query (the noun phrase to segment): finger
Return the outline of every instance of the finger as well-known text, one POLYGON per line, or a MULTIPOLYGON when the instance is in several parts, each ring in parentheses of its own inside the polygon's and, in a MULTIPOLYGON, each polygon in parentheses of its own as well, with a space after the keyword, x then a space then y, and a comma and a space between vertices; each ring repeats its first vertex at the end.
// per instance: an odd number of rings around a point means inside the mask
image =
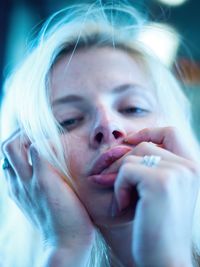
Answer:
MULTIPOLYGON (((11 168, 5 170, 5 174, 7 187, 7 193, 11 200, 15 203, 28 219, 30 219, 30 217, 29 217, 26 209, 24 209, 24 202, 27 205, 32 202, 32 199, 30 197, 30 193, 29 188, 27 191, 27 189, 21 182, 21 181, 14 173, 14 176, 11 168)), ((34 215, 31 219, 31 222, 35 222, 34 223, 37 227, 37 223, 34 217, 34 215)))
POLYGON ((64 178, 63 180, 62 177, 58 170, 53 167, 42 155, 40 155, 35 146, 36 145, 31 144, 30 149, 29 147, 31 160, 32 161, 33 173, 33 178, 34 182, 38 183, 41 188, 45 190, 53 190, 59 183, 61 181, 63 187, 64 178))
MULTIPOLYGON (((15 188, 18 183, 16 174, 8 160, 8 165, 7 167, 3 169, 3 176, 5 179, 5 184, 6 188, 8 191, 8 195, 13 199, 15 189, 14 191, 13 188, 15 188)), ((3 168, 3 163, 2 166, 3 168)))
POLYGON ((128 157, 131 155, 142 157, 146 156, 156 155, 154 156, 159 156, 163 159, 172 162, 174 162, 190 166, 188 160, 186 160, 176 155, 165 149, 163 149, 154 145, 153 143, 146 142, 142 142, 134 147, 132 150, 116 161, 110 165, 110 167, 105 169, 102 173, 102 174, 117 173, 122 165, 124 161, 128 157))
POLYGON ((151 128, 145 128, 138 132, 134 134, 129 135, 124 141, 133 144, 138 144, 142 142, 151 142, 155 144, 159 147, 166 149, 169 151, 181 156, 185 156, 185 153, 184 153, 182 148, 186 146, 181 142, 183 142, 180 137, 181 136, 177 128, 173 127, 155 127, 151 128))
POLYGON ((9 197, 16 203, 17 202, 19 198, 20 191, 19 187, 20 188, 18 181, 19 180, 13 177, 9 174, 7 172, 6 177, 7 183, 8 193, 9 197))
POLYGON ((123 163, 126 158, 132 155, 135 156, 141 157, 155 155, 155 156, 159 156, 163 159, 167 161, 187 164, 187 160, 181 158, 167 150, 156 146, 152 143, 146 142, 142 142, 134 147, 132 150, 119 159, 112 163, 109 169, 105 169, 102 173, 105 174, 109 172, 110 173, 114 173, 118 172, 119 169, 123 163))
POLYGON ((169 151, 177 155, 185 158, 190 160, 194 160, 194 156, 191 152, 191 149, 188 149, 186 143, 188 143, 187 140, 183 140, 183 136, 180 132, 176 127, 156 127, 152 128, 145 128, 140 131, 136 133, 131 134, 123 141, 126 143, 132 144, 136 145, 142 142, 152 142, 156 144, 158 146, 168 150, 169 151))
POLYGON ((15 201, 18 197, 19 193, 19 188, 18 179, 11 165, 9 163, 8 168, 4 169, 3 172, 4 175, 2 176, 5 178, 5 182, 8 192, 9 197, 13 200, 15 201))
POLYGON ((130 154, 138 156, 142 156, 149 155, 147 156, 154 155, 159 156, 163 159, 172 162, 177 162, 177 163, 189 165, 191 163, 186 159, 181 157, 175 154, 170 151, 163 148, 157 146, 152 143, 146 142, 141 142, 132 149, 133 150, 128 153, 130 154))
MULTIPOLYGON (((12 133, 9 138, 9 139, 16 135, 16 134, 22 130, 18 129, 12 133)), ((3 148, 5 144, 7 141, 8 140, 6 140, 2 142, 1 145, 1 152, 4 156, 3 149, 3 148)))
POLYGON ((131 155, 126 158, 124 163, 120 169, 114 185, 114 190, 117 203, 120 211, 124 210, 126 208, 130 205, 132 197, 132 192, 137 191, 139 197, 143 197, 146 193, 151 191, 154 192, 158 190, 162 191, 162 184, 165 184, 167 178, 170 179, 172 171, 180 171, 180 164, 175 163, 162 160, 156 165, 154 167, 150 167, 146 166, 143 162, 143 158, 141 157, 131 155))
POLYGON ((51 202, 56 201, 56 203, 62 203, 63 206, 68 206, 76 204, 80 206, 79 201, 72 184, 67 180, 70 180, 65 177, 56 169, 41 155, 39 153, 33 143, 30 147, 30 154, 32 162, 33 170, 33 176, 32 180, 34 184, 35 191, 35 195, 41 196, 41 194, 45 196, 51 202), (63 199, 65 200, 63 203, 63 199))
MULTIPOLYGON (((145 179, 144 174, 146 177, 147 173, 144 173, 144 166, 137 164, 133 164, 129 162, 127 162, 127 163, 123 165, 119 172, 114 185, 114 190, 115 196, 119 210, 120 211, 122 211, 131 205, 131 195, 133 191, 133 190, 139 194, 138 189, 138 184, 139 184, 143 183, 145 179)), ((149 172, 148 175, 149 177, 149 172)))
POLYGON ((151 128, 145 128, 139 131, 140 132, 133 133, 126 137, 124 141, 133 144, 137 144, 145 141, 146 142, 151 142, 162 145, 162 144, 164 145, 169 141, 168 138, 169 133, 170 133, 176 130, 175 129, 174 127, 156 127, 151 128))
POLYGON ((10 166, 10 162, 8 168, 4 169, 3 172, 5 178, 7 179, 9 177, 13 177, 11 178, 16 180, 17 178, 16 174, 11 165, 10 166))
POLYGON ((32 169, 29 163, 28 162, 28 154, 27 152, 30 145, 30 142, 26 135, 20 131, 18 131, 14 134, 3 143, 2 147, 2 151, 4 155, 8 160, 13 170, 16 174, 19 177, 24 181, 29 180, 32 175, 32 169))

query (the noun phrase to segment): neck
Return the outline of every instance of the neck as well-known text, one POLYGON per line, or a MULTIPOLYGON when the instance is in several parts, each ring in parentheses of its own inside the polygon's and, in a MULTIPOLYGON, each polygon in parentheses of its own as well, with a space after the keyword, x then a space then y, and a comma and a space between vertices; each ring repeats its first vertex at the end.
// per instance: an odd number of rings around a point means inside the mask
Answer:
MULTIPOLYGON (((101 232, 104 237, 105 240, 110 247, 114 255, 119 259, 123 266, 129 267, 133 267, 135 266, 132 254, 132 221, 131 223, 121 224, 123 225, 111 226, 101 226, 100 228, 101 232)), ((113 262, 111 266, 115 266, 113 262)))

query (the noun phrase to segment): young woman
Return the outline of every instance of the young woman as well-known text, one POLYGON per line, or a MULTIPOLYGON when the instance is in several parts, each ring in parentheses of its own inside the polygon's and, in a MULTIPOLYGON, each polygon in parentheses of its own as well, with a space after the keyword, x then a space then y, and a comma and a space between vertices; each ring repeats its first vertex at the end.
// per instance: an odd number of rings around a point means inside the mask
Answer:
POLYGON ((64 10, 57 14, 46 24, 37 44, 23 62, 5 83, 6 95, 2 111, 2 153, 4 158, 2 166, 1 195, 0 251, 1 267, 53 267, 86 266, 101 267, 112 266, 185 267, 198 266, 199 245, 199 175, 199 146, 191 130, 189 104, 176 80, 168 69, 137 40, 137 33, 145 28, 133 7, 125 5, 112 6, 80 5, 64 10))

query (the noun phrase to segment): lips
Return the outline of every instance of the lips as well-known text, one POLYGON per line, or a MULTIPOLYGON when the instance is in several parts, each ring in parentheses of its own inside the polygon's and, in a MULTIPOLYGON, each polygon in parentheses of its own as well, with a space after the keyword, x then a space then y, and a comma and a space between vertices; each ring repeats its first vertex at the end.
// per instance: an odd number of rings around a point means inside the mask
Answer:
POLYGON ((126 146, 124 146, 120 145, 122 146, 117 146, 113 148, 110 149, 104 153, 100 155, 94 163, 92 167, 90 172, 90 176, 95 175, 101 174, 101 173, 113 163, 117 160, 124 156, 124 155, 130 151, 131 151, 131 148, 126 146))

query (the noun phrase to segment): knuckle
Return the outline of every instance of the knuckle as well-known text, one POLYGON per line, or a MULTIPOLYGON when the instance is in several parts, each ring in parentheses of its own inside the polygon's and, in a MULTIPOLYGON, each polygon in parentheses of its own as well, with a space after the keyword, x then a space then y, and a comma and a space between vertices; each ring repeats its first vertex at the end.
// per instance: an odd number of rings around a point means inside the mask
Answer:
POLYGON ((169 191, 170 185, 169 187, 170 182, 169 184, 169 178, 165 177, 162 179, 160 178, 158 181, 158 185, 159 193, 160 191, 163 195, 167 195, 169 191))
POLYGON ((149 142, 142 142, 136 146, 134 150, 136 155, 143 155, 148 154, 149 151, 151 146, 149 142))
POLYGON ((200 168, 197 163, 192 162, 191 161, 188 165, 189 172, 193 175, 190 175, 191 180, 190 178, 192 185, 194 185, 195 187, 198 186, 199 188, 200 184, 200 168))
POLYGON ((158 180, 158 186, 161 191, 165 193, 169 191, 170 188, 175 176, 175 172, 171 170, 167 169, 165 170, 163 170, 161 175, 160 176, 158 180))
POLYGON ((197 163, 192 162, 188 162, 184 165, 177 165, 176 169, 178 174, 180 178, 180 183, 182 183, 188 181, 188 185, 189 184, 196 186, 198 182, 199 184, 200 182, 200 168, 197 163), (184 176, 184 180, 183 178, 184 176))
POLYGON ((132 168, 132 164, 129 160, 129 162, 127 162, 124 164, 123 165, 121 168, 121 172, 124 173, 129 172, 132 168))
POLYGON ((131 163, 134 159, 134 155, 127 155, 123 160, 123 165, 127 163, 131 163))
POLYGON ((11 142, 8 140, 6 141, 2 144, 2 149, 1 147, 3 154, 12 154, 13 150, 14 150, 12 142, 11 142))
POLYGON ((121 167, 119 173, 119 175, 118 175, 115 183, 117 187, 124 181, 124 177, 129 174, 132 168, 132 164, 129 162, 125 162, 121 167))
POLYGON ((189 190, 189 188, 193 188, 197 186, 197 183, 200 184, 200 179, 197 179, 195 175, 191 175, 191 170, 187 167, 189 166, 184 166, 177 164, 173 169, 169 169, 163 170, 158 180, 158 185, 160 190, 164 193, 170 192, 172 187, 174 188, 175 186, 179 188, 183 188, 187 187, 189 190))
POLYGON ((1 144, 0 148, 2 153, 4 154, 6 142, 8 141, 4 140, 1 144))
POLYGON ((3 154, 9 154, 13 153, 14 149, 14 146, 16 139, 20 137, 21 136, 21 132, 19 129, 16 131, 5 140, 2 142, 1 146, 1 150, 3 154))
POLYGON ((200 166, 196 163, 192 162, 191 161, 188 165, 189 170, 196 176, 199 177, 200 175, 200 166))
POLYGON ((141 142, 138 146, 141 150, 145 150, 149 147, 149 143, 147 142, 141 142))

